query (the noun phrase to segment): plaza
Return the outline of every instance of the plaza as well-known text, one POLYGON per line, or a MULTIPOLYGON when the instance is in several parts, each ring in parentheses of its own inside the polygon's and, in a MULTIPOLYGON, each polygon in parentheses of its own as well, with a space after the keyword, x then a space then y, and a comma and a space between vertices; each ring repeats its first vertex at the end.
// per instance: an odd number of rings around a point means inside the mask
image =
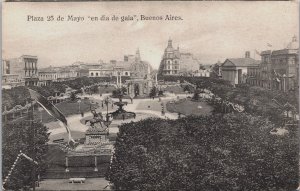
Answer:
MULTIPOLYGON (((108 140, 113 144, 119 131, 119 126, 127 123, 140 121, 149 118, 173 119, 178 119, 179 116, 177 112, 170 113, 166 108, 164 114, 162 114, 162 105, 166 107, 170 103, 178 102, 192 96, 192 94, 175 94, 166 92, 163 97, 153 98, 132 99, 132 103, 130 99, 124 99, 122 100, 128 104, 124 105, 124 109, 129 112, 133 112, 137 115, 135 118, 120 120, 113 120, 108 129, 108 140)), ((55 167, 56 170, 49 169, 44 180, 41 181, 38 190, 44 190, 55 189, 51 187, 52 183, 56 186, 60 185, 63 190, 73 189, 74 185, 78 185, 77 189, 84 190, 88 190, 91 188, 103 189, 109 182, 103 178, 106 164, 100 162, 98 167, 99 171, 98 175, 96 175, 90 167, 86 167, 81 170, 79 169, 75 171, 81 171, 81 174, 77 177, 85 177, 87 181, 83 184, 73 184, 67 183, 69 178, 55 179, 55 177, 67 177, 65 176, 57 176, 52 173, 60 174, 64 174, 64 168, 60 167, 55 167), (85 176, 88 172, 89 176, 85 176), (88 169, 90 169, 90 174, 88 169), (98 176, 97 178, 93 176, 98 176)), ((88 127, 85 123, 93 118, 93 114, 89 111, 82 114, 74 114, 66 117, 73 138, 81 143, 84 139, 85 140, 88 127)), ((50 145, 57 140, 68 140, 68 134, 60 122, 56 121, 52 121, 44 124, 49 128, 48 132, 50 133, 49 140, 50 145)), ((109 105, 102 107, 100 105, 110 94, 104 94, 100 96, 97 93, 92 95, 85 95, 79 96, 79 98, 89 100, 94 103, 98 103, 95 109, 96 112, 100 112, 105 115, 107 112, 110 113, 117 109, 109 105)), ((50 158, 57 158, 54 156, 62 156, 56 150, 52 150, 50 158)), ((50 159, 50 164, 53 163, 55 164, 60 161, 62 162, 65 159, 61 158, 62 159, 55 159, 57 162, 52 161, 53 159, 50 159)), ((111 98, 111 103, 118 102, 118 98, 111 98)), ((68 169, 74 173, 75 167, 70 167, 68 169)), ((82 157, 81 161, 85 163, 90 159, 83 159, 82 157)), ((198 110, 202 110, 201 106, 198 110)), ((105 160, 99 156, 101 160, 105 160)), ((208 111, 205 108, 204 112, 208 111)), ((68 163, 64 164, 68 166, 68 163)))
POLYGON ((279 2, 275 4, 266 2, 241 3, 160 2, 116 3, 105 5, 99 1, 87 4, 73 3, 43 7, 32 4, 18 4, 4 3, 3 31, 2 90, 2 188, 6 190, 175 190, 233 191, 248 190, 282 191, 299 189, 299 73, 299 59, 298 2, 289 3, 279 2), (23 15, 49 16, 49 22, 28 22, 23 15), (162 18, 148 17, 149 13, 162 18), (148 18, 141 17, 140 13, 148 18))
MULTIPOLYGON (((179 98, 184 98, 188 96, 185 94, 177 94, 179 95, 171 94, 166 94, 166 96, 159 99, 160 98, 150 99, 134 99, 132 104, 129 99, 123 99, 129 103, 124 107, 128 111, 137 113, 137 117, 134 119, 130 119, 114 121, 112 123, 109 127, 109 133, 115 134, 118 133, 118 126, 124 123, 127 123, 133 121, 138 121, 147 118, 152 117, 174 119, 178 119, 178 113, 171 113, 167 111, 162 117, 161 110, 161 103, 166 104, 170 101, 173 101, 179 98)), ((75 138, 82 138, 80 134, 85 132, 87 129, 86 125, 83 122, 82 118, 87 119, 92 117, 92 113, 89 111, 84 113, 84 117, 81 116, 81 114, 75 114, 67 117, 68 122, 71 130, 74 134, 75 138)), ((55 121, 56 122, 50 122, 45 124, 49 129, 50 136, 50 140, 59 139, 61 135, 62 137, 66 136, 65 129, 61 126, 59 122, 55 121)), ((82 97, 87 97, 91 100, 101 103, 106 95, 104 95, 101 97, 98 95, 86 95, 82 97)), ((115 98, 111 98, 115 103, 119 100, 115 98)), ((108 110, 110 112, 114 110, 110 106, 108 110)), ((101 110, 104 114, 105 114, 105 110, 101 110)), ((96 111, 100 110, 99 107, 96 111)))

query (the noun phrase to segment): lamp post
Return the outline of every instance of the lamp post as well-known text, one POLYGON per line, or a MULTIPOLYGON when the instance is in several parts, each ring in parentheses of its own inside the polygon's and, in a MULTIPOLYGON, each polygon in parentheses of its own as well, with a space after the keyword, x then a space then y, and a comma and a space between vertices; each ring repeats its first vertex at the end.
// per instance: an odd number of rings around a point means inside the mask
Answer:
POLYGON ((80 115, 81 111, 81 100, 78 100, 78 104, 79 110, 78 109, 80 115))
POLYGON ((108 106, 110 102, 109 101, 109 97, 106 97, 104 101, 105 104, 107 108, 107 112, 105 120, 103 120, 103 124, 107 127, 108 131, 108 135, 109 133, 109 126, 112 122, 112 117, 109 116, 108 111, 108 106))
POLYGON ((283 92, 286 92, 286 76, 287 75, 283 74, 283 92))

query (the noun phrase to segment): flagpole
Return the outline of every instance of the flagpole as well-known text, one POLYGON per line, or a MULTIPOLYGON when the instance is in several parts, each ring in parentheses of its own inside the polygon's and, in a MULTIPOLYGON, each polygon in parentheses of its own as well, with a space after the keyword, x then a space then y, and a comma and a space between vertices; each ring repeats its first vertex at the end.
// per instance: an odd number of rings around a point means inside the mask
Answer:
MULTIPOLYGON (((31 154, 32 159, 35 160, 35 131, 33 123, 34 118, 33 115, 34 108, 33 108, 34 106, 31 98, 30 101, 31 106, 29 118, 30 124, 30 130, 32 131, 28 131, 32 134, 31 145, 32 145, 31 154)), ((35 191, 35 174, 36 168, 35 170, 35 165, 33 165, 32 172, 32 187, 33 191, 35 191)))

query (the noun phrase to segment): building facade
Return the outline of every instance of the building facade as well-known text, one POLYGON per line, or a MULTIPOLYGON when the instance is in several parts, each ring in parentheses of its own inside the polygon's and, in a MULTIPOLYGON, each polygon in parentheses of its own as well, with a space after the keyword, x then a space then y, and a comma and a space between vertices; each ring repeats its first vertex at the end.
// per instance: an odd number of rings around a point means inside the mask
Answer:
POLYGON ((34 86, 38 85, 38 60, 37 56, 25 55, 20 56, 22 57, 10 59, 2 61, 2 82, 7 85, 12 87, 15 86, 24 85, 29 86, 33 85, 34 86))
POLYGON ((179 49, 179 47, 177 47, 177 49, 173 48, 172 41, 173 40, 169 39, 167 47, 165 49, 160 65, 158 73, 161 75, 185 75, 183 76, 193 75, 193 72, 197 71, 199 67, 200 64, 198 60, 194 58, 194 56, 190 53, 181 53, 179 49))
POLYGON ((250 57, 250 53, 248 50, 245 54, 245 58, 227 58, 221 66, 222 79, 229 81, 233 85, 244 83, 248 82, 247 81, 249 71, 250 72, 249 68, 258 68, 260 63, 258 60, 254 60, 254 59, 250 57))
POLYGON ((296 36, 294 36, 291 41, 286 48, 279 50, 267 50, 261 52, 261 62, 258 69, 251 69, 251 75, 249 79, 249 84, 263 87, 263 88, 279 90, 286 92, 287 91, 293 91, 298 89, 299 75, 299 45, 296 36))
POLYGON ((50 66, 50 67, 40 69, 38 75, 39 79, 39 83, 37 83, 41 86, 45 86, 49 85, 53 82, 56 82, 70 80, 74 79, 78 77, 88 76, 88 70, 86 69, 82 69, 78 67, 74 67, 74 65, 70 65, 72 66, 60 67, 54 67, 50 66))
POLYGON ((200 77, 210 77, 211 73, 211 67, 206 65, 205 66, 201 65, 200 65, 198 70, 194 72, 193 76, 200 77))
POLYGON ((147 75, 148 66, 149 66, 151 71, 152 69, 151 65, 147 62, 141 60, 139 49, 138 48, 135 55, 125 55, 123 60, 122 61, 112 60, 108 63, 103 62, 93 67, 88 69, 89 73, 88 76, 91 77, 108 77, 117 76, 121 77, 125 76, 130 77, 136 77, 145 78, 147 75))
POLYGON ((19 86, 23 86, 25 85, 25 81, 22 77, 22 76, 17 73, 13 72, 11 67, 14 67, 9 60, 2 60, 2 88, 7 89, 9 89, 13 87, 19 86))

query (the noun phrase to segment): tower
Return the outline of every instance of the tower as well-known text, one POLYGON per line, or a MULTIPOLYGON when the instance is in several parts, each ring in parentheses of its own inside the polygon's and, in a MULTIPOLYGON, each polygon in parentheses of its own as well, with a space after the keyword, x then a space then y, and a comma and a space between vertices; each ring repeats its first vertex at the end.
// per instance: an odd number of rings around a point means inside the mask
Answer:
POLYGON ((150 66, 151 65, 147 64, 147 79, 150 79, 150 66))
POLYGON ((141 61, 139 47, 136 52, 135 59, 136 62, 140 62, 141 61))
POLYGON ((172 46, 172 42, 171 38, 169 38, 168 43, 167 49, 168 48, 174 48, 172 46))

